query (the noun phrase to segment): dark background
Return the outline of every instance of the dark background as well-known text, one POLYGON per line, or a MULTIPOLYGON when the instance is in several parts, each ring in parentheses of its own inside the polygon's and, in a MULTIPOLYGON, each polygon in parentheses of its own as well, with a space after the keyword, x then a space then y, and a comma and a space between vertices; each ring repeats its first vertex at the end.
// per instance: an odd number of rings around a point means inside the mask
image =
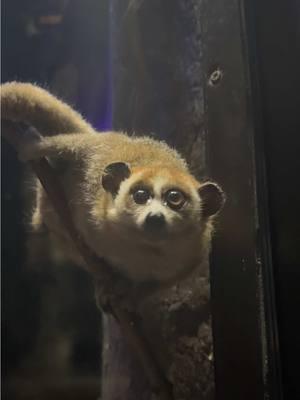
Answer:
POLYGON ((284 398, 291 399, 298 398, 300 394, 299 381, 300 376, 299 369, 300 347, 299 337, 300 331, 300 314, 299 310, 300 300, 300 257, 299 253, 300 245, 300 218, 296 208, 300 203, 300 181, 299 177, 300 167, 300 116, 299 112, 300 102, 300 3, 296 0, 255 1, 256 41, 257 59, 261 100, 261 115, 263 126, 263 136, 266 162, 268 201, 268 209, 270 217, 271 239, 275 284, 275 288, 279 333, 279 338, 284 398))
MULTIPOLYGON (((40 247, 44 257, 43 243, 38 245, 33 237, 28 246, 24 210, 28 201, 22 185, 24 173, 12 150, 3 142, 2 153, 2 367, 4 398, 44 398, 69 395, 76 398, 95 398, 99 392, 100 356, 100 317, 94 305, 92 284, 83 272, 67 265, 57 271, 46 257, 32 269, 24 262, 26 247, 40 247), (67 364, 61 363, 47 365, 48 356, 41 354, 41 349, 47 346, 50 352, 59 354, 57 343, 58 337, 64 337, 70 349, 67 364)), ((300 8, 297 0, 254 1, 250 13, 248 30, 250 69, 257 91, 253 99, 257 106, 256 117, 261 127, 255 146, 263 148, 263 155, 266 165, 265 198, 271 241, 272 270, 275 280, 275 296, 284 399, 294 399, 299 395, 300 321, 300 228, 300 219, 297 207, 300 203, 299 163, 300 143, 300 84, 299 80, 300 8)), ((3 0, 2 5, 2 81, 17 79, 41 84, 58 94, 78 109, 99 129, 109 128, 111 123, 109 57, 109 16, 108 1, 88 0, 40 1, 3 0), (59 22, 53 23, 51 16, 59 22)))
MULTIPOLYGON (((46 399, 51 398, 96 399, 100 392, 101 344, 101 316, 94 303, 93 285, 88 276, 76 267, 55 262, 45 238, 39 239, 30 234, 27 222, 30 211, 28 191, 24 182, 28 181, 27 173, 17 159, 13 150, 3 140, 2 145, 2 377, 2 396, 8 399, 46 399), (31 258, 27 258, 28 250, 31 258)), ((35 82, 57 94, 78 110, 98 129, 106 130, 110 125, 111 117, 109 93, 110 84, 109 67, 109 43, 108 2, 95 0, 71 0, 39 1, 7 0, 2 2, 2 82, 13 80, 35 82)))

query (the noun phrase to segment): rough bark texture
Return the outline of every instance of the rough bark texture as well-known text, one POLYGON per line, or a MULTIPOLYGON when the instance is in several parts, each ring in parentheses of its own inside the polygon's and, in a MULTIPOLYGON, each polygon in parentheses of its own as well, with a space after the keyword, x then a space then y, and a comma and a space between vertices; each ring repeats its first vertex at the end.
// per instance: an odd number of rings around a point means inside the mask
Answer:
MULTIPOLYGON (((192 170, 197 177, 203 177, 206 171, 204 116, 204 73, 202 65, 201 22, 202 0, 153 0, 149 1, 135 0, 112 0, 111 5, 111 25, 113 101, 113 128, 136 134, 150 134, 163 139, 180 150, 189 162, 192 170)), ((212 340, 209 303, 208 262, 206 262, 189 282, 182 283, 145 305, 141 314, 142 328, 165 375, 173 385, 173 395, 175 400, 206 400, 214 398, 214 385, 212 351, 212 340)), ((103 400, 132 399, 146 400, 155 398, 151 392, 140 370, 118 331, 118 326, 110 320, 106 320, 105 329, 103 389, 103 400)))
POLYGON ((113 84, 113 128, 139 134, 152 134, 164 139, 170 144, 176 146, 187 157, 194 172, 198 175, 206 174, 205 167, 204 100, 204 74, 202 62, 201 23, 201 0, 154 0, 148 1, 136 0, 112 1, 111 17, 113 84))

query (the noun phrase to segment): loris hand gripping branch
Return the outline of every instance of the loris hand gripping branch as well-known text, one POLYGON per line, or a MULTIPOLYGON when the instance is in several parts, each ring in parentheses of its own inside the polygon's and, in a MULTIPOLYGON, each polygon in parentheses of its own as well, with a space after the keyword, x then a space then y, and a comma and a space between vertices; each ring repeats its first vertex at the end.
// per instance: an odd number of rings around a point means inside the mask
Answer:
MULTIPOLYGON (((136 284, 150 282, 167 285, 187 277, 207 255, 209 251, 214 218, 224 204, 224 195, 221 189, 216 183, 210 182, 200 183, 190 173, 186 163, 175 150, 168 147, 165 143, 146 137, 130 137, 125 134, 116 132, 98 133, 74 110, 43 89, 30 84, 13 82, 1 86, 2 118, 19 122, 25 122, 35 127, 41 133, 41 137, 28 137, 19 150, 19 157, 24 161, 36 159, 45 156, 57 167, 76 227, 87 243, 99 257, 104 257, 116 270, 136 284)), ((72 260, 79 263, 81 258, 77 257, 66 233, 41 187, 37 184, 36 195, 36 206, 31 220, 35 230, 45 224, 56 236, 66 252, 72 260)))

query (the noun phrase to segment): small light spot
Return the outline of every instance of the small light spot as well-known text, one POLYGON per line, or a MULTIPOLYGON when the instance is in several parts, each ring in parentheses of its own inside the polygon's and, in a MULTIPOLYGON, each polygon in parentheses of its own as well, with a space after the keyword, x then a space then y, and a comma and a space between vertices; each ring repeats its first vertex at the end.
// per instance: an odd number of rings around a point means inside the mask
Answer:
POLYGON ((223 73, 220 68, 216 68, 211 74, 209 78, 208 83, 211 86, 215 86, 219 84, 223 76, 223 73))

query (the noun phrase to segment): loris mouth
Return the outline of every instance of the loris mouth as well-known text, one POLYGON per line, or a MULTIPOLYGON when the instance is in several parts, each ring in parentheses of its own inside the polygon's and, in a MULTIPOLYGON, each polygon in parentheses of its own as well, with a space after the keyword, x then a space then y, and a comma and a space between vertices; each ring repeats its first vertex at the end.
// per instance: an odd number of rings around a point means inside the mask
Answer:
POLYGON ((162 256, 163 254, 163 248, 160 244, 161 242, 146 241, 141 244, 142 247, 140 248, 144 249, 148 254, 149 250, 152 254, 154 254, 158 256, 162 256))

